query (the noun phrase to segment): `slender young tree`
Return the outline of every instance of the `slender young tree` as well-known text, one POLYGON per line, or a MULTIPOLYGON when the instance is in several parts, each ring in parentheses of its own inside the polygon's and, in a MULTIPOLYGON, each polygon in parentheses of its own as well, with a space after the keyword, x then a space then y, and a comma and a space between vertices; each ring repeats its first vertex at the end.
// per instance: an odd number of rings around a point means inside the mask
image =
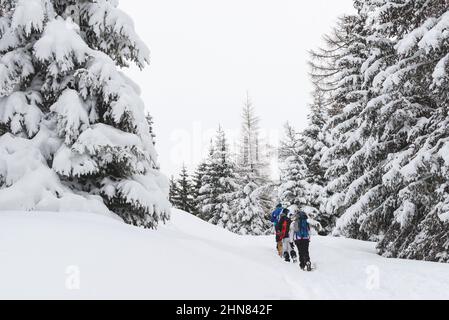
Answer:
POLYGON ((241 133, 240 152, 238 161, 240 166, 249 168, 254 174, 257 184, 262 185, 268 181, 268 165, 267 158, 264 152, 260 139, 260 129, 259 124, 260 120, 256 115, 254 106, 248 93, 247 93, 242 113, 242 124, 241 133))
POLYGON ((239 190, 236 195, 235 204, 236 219, 234 231, 241 234, 253 234, 258 235, 266 233, 270 228, 269 220, 267 219, 267 215, 271 208, 272 204, 268 199, 270 195, 268 186, 270 182, 268 178, 268 165, 260 143, 259 132, 259 120, 255 113, 254 107, 247 93, 242 116, 242 131, 240 151, 237 171, 239 179, 239 190))

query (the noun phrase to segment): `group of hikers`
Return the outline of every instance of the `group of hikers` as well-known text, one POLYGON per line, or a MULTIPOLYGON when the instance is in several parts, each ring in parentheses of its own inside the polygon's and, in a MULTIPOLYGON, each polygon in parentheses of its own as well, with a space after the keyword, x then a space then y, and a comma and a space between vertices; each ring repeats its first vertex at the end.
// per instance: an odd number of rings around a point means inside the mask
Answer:
POLYGON ((282 204, 278 204, 276 208, 272 213, 271 218, 271 222, 273 223, 276 233, 276 245, 279 256, 287 262, 293 261, 295 264, 297 261, 297 255, 295 249, 295 244, 298 250, 300 266, 302 270, 312 271, 312 266, 309 254, 310 232, 310 226, 308 222, 308 217, 306 213, 295 207, 288 209, 283 207, 282 204))

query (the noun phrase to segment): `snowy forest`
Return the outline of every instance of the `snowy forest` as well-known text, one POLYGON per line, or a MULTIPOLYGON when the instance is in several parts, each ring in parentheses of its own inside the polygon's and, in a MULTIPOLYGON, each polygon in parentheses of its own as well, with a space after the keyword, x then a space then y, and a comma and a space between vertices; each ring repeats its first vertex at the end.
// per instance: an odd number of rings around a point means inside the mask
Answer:
POLYGON ((384 257, 449 262, 449 4, 446 0, 354 0, 355 13, 340 17, 319 48, 310 48, 310 79, 314 88, 309 104, 297 108, 309 108, 308 127, 295 129, 285 118, 284 134, 277 149, 280 176, 276 179, 271 176, 267 147, 260 137, 260 125, 257 108, 248 94, 242 106, 240 139, 237 153, 230 148, 231 143, 217 118, 217 132, 210 144, 208 154, 192 173, 185 166, 178 176, 167 179, 159 163, 151 108, 145 105, 141 97, 141 88, 123 71, 132 65, 142 69, 150 62, 148 46, 138 37, 132 19, 122 11, 115 0, 0 0, 0 211, 86 212, 118 217, 128 224, 153 230, 169 221, 172 208, 180 209, 239 235, 271 235, 273 231, 270 215, 276 205, 299 208, 307 213, 316 234, 376 242, 378 253, 384 257))
POLYGON ((270 181, 266 173, 266 163, 258 142, 258 120, 250 100, 245 104, 242 119, 241 151, 236 155, 230 153, 223 130, 219 129, 208 156, 191 177, 184 168, 179 178, 171 180, 170 199, 175 206, 192 213, 205 220, 240 234, 261 234, 270 232, 267 215, 278 201, 286 207, 294 205, 300 207, 312 217, 316 231, 323 234, 378 242, 378 252, 384 256, 445 262, 449 262, 449 186, 447 178, 449 161, 448 91, 449 79, 449 4, 446 0, 424 1, 393 0, 373 1, 353 1, 357 14, 342 16, 330 33, 324 36, 324 46, 310 51, 310 76, 315 88, 310 105, 309 126, 301 131, 285 124, 285 134, 278 151, 281 175, 279 181, 270 181))

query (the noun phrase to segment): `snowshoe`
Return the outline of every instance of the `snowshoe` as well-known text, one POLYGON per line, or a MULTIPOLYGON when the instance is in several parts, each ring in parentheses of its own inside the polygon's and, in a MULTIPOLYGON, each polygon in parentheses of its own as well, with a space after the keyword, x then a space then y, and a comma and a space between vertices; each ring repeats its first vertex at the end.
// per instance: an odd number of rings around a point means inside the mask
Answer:
POLYGON ((291 255, 293 263, 297 263, 298 261, 296 253, 293 251, 292 250, 291 255))
POLYGON ((311 262, 310 261, 306 263, 306 268, 308 272, 312 271, 313 270, 311 262))

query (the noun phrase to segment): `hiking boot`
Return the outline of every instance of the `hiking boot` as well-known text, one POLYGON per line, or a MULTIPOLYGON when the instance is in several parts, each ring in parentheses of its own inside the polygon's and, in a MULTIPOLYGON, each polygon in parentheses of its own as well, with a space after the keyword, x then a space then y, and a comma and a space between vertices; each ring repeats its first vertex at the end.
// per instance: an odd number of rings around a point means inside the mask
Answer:
POLYGON ((306 263, 307 272, 308 271, 312 271, 312 266, 310 261, 306 263))
POLYGON ((297 256, 295 251, 292 251, 290 254, 291 257, 294 263, 297 263, 297 256))

